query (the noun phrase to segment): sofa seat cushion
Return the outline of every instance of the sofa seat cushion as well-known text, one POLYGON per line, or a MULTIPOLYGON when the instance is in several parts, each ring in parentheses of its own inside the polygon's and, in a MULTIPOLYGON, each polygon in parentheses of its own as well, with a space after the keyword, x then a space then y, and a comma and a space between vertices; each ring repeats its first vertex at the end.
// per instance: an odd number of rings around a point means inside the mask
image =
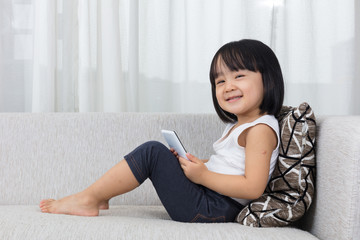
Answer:
POLYGON ((111 206, 109 210, 102 210, 99 217, 84 217, 41 213, 37 206, 11 205, 1 205, 0 210, 1 215, 0 222, 0 239, 158 239, 262 239, 279 239, 300 240, 305 239, 309 240, 317 238, 305 231, 299 229, 287 227, 281 228, 253 228, 234 223, 224 223, 210 224, 174 222, 170 219, 163 206, 143 206, 127 205, 111 206))

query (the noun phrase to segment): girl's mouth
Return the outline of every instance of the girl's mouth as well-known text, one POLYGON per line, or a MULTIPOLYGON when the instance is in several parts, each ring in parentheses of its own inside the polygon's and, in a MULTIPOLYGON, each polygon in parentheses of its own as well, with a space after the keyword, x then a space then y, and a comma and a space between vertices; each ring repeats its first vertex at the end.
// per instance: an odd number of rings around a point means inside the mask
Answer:
POLYGON ((230 97, 225 100, 228 102, 233 102, 238 100, 243 96, 232 96, 234 97, 230 97))

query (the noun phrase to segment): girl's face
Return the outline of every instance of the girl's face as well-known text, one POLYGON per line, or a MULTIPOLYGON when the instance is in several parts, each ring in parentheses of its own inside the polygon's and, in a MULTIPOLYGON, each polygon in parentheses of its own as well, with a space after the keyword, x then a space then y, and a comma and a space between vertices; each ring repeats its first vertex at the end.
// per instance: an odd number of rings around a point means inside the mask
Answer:
POLYGON ((231 71, 220 59, 219 61, 217 70, 220 70, 216 79, 215 78, 216 96, 217 100, 221 108, 226 111, 236 115, 239 120, 254 120, 260 116, 260 106, 263 100, 264 92, 262 77, 261 73, 248 70, 231 71))

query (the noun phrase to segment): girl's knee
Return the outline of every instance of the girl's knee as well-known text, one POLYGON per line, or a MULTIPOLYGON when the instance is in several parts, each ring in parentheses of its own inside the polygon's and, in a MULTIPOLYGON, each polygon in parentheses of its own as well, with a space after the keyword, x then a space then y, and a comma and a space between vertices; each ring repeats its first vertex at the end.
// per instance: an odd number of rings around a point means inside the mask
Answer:
POLYGON ((152 161, 160 159, 162 159, 167 156, 172 155, 172 154, 167 146, 166 146, 160 142, 156 141, 149 141, 147 142, 146 142, 140 146, 139 146, 143 153, 152 161))
POLYGON ((145 142, 143 145, 147 148, 152 149, 156 149, 161 150, 168 149, 165 145, 160 142, 156 141, 147 141, 149 142, 145 142))

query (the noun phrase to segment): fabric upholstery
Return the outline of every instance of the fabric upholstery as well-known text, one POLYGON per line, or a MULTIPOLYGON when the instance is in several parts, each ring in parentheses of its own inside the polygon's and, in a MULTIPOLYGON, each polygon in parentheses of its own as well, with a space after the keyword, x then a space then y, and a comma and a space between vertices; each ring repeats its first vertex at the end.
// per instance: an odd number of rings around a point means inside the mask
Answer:
MULTIPOLYGON (((0 204, 38 204, 40 198, 59 198, 82 190, 103 174, 137 146, 149 140, 157 140, 166 144, 165 140, 161 134, 161 129, 173 129, 178 133, 188 151, 201 158, 205 158, 212 153, 212 144, 221 134, 224 126, 217 116, 210 114, 195 115, 187 114, 155 114, 125 113, 121 114, 103 113, 51 113, 47 114, 15 113, 13 114, 0 114, 0 177, 0 204)), ((150 183, 146 181, 145 185, 135 191, 113 199, 110 204, 139 204, 160 205, 161 203, 150 183)))
POLYGON ((132 113, 0 113, 0 239, 144 239, 144 235, 151 239, 161 239, 163 233, 165 238, 181 239, 182 234, 189 239, 289 239, 312 239, 310 233, 320 239, 339 239, 343 240, 360 239, 360 188, 360 116, 317 116, 316 173, 316 195, 309 210, 298 223, 297 229, 287 227, 275 228, 253 228, 234 223, 218 224, 196 224, 188 225, 169 220, 161 205, 150 182, 146 182, 133 192, 117 197, 110 202, 110 210, 102 211, 100 218, 87 218, 61 215, 41 214, 38 207, 39 200, 48 197, 58 198, 81 190, 91 183, 137 145, 148 140, 163 140, 159 129, 173 129, 177 131, 186 148, 197 157, 208 158, 212 152, 212 143, 218 139, 224 129, 224 125, 215 114, 132 113))
POLYGON ((219 223, 215 224, 189 223, 183 223, 170 220, 165 210, 162 206, 146 206, 132 205, 110 206, 110 210, 101 210, 99 217, 84 217, 64 215, 48 214, 41 213, 36 206, 18 206, 0 206, 0 239, 13 239, 56 240, 60 239, 65 240, 73 239, 100 240, 111 240, 115 239, 136 240, 168 240, 170 239, 181 240, 185 239, 194 240, 204 239, 209 240, 230 239, 243 240, 249 239, 256 240, 276 240, 280 239, 285 240, 313 240, 318 239, 309 233, 295 228, 251 228, 234 223, 219 223))
POLYGON ((317 119, 316 176, 316 194, 312 205, 309 210, 302 219, 300 219, 299 226, 310 231, 321 239, 338 239, 347 240, 360 239, 360 143, 360 116, 318 116, 317 119))

